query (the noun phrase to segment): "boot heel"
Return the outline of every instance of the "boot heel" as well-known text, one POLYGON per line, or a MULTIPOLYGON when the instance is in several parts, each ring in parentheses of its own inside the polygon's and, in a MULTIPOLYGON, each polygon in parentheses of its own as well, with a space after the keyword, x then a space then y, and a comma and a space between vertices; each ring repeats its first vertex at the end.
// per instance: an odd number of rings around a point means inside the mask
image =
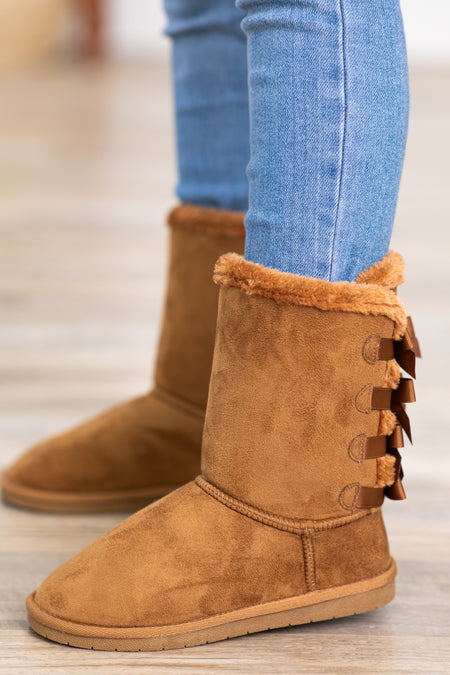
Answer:
POLYGON ((380 608, 391 602, 395 595, 395 580, 380 588, 371 590, 354 595, 324 602, 309 608, 309 617, 306 622, 304 618, 298 623, 316 622, 360 614, 376 609, 380 608))

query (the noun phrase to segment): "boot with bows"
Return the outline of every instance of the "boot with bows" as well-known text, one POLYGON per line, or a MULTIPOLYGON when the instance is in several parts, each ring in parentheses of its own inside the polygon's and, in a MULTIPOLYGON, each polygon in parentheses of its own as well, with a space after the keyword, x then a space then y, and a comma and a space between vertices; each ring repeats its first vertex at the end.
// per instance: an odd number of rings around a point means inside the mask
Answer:
POLYGON ((322 281, 271 270, 232 254, 223 256, 216 265, 215 280, 220 288, 218 324, 202 451, 202 472, 196 479, 129 518, 53 572, 27 601, 30 625, 39 634, 63 644, 102 650, 158 650, 196 645, 269 629, 350 615, 381 607, 393 598, 396 567, 390 553, 381 511, 384 497, 404 498, 398 449, 402 444, 402 427, 410 434, 404 403, 415 398, 411 379, 401 379, 399 363, 413 375, 417 342, 403 306, 394 289, 402 281, 403 261, 399 255, 392 253, 360 275, 356 283, 322 281))

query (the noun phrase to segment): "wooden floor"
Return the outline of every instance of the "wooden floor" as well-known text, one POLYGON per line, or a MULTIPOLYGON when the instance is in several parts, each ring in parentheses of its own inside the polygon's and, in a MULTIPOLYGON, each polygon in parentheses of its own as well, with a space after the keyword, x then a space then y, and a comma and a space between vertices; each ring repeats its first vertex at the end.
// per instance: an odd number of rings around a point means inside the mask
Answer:
MULTIPOLYGON (((164 211, 170 206, 174 172, 170 95, 166 65, 130 64, 90 69, 65 66, 3 79, 0 125, 0 466, 5 466, 28 445, 116 401, 145 390, 148 385, 163 283, 166 238, 162 223, 164 211)), ((385 513, 393 551, 399 566, 397 598, 390 606, 367 615, 295 629, 287 629, 186 650, 151 654, 102 653, 72 649, 41 640, 27 628, 24 598, 57 565, 121 520, 121 516, 72 516, 40 515, 0 505, 0 674, 105 673, 269 673, 450 673, 450 400, 449 385, 450 303, 450 135, 449 131, 450 71, 412 72, 412 113, 409 147, 393 246, 403 252, 408 266, 408 283, 401 293, 415 319, 424 354, 417 386, 419 402, 412 408, 415 445, 404 450, 408 501, 386 504, 385 513)))

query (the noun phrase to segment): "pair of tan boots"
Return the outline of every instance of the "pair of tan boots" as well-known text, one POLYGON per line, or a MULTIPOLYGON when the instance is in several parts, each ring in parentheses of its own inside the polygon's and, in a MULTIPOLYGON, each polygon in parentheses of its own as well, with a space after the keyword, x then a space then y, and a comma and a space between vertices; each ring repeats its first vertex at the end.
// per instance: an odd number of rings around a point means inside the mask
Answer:
POLYGON ((385 605, 394 595, 395 564, 390 555, 380 508, 385 495, 403 499, 399 450, 402 444, 402 427, 410 434, 404 403, 415 399, 411 380, 401 378, 399 364, 413 377, 418 344, 396 291, 405 270, 401 257, 393 252, 361 274, 356 283, 322 281, 279 272, 242 259, 244 232, 242 215, 184 205, 171 213, 171 255, 165 311, 152 393, 117 407, 74 430, 33 447, 2 476, 3 493, 6 501, 31 508, 52 511, 80 512, 138 508, 161 496, 54 571, 26 601, 32 629, 51 640, 79 647, 109 650, 156 650, 196 645, 254 632, 363 612, 385 605))

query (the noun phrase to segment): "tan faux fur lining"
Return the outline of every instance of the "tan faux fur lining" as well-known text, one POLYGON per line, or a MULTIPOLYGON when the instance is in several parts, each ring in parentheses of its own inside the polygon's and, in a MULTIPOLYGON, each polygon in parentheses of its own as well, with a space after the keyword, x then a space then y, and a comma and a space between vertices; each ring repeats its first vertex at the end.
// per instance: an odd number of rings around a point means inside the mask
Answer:
POLYGON ((395 479, 395 466, 396 460, 394 456, 388 454, 383 457, 377 460, 377 482, 376 487, 384 487, 389 486, 393 484, 395 479))
POLYGON ((397 389, 400 382, 401 375, 399 366, 395 360, 392 360, 387 362, 385 377, 383 386, 393 389, 397 389))
MULTIPOLYGON (((383 384, 384 387, 395 389, 399 386, 401 374, 399 366, 395 359, 387 361, 383 384)), ((380 410, 379 429, 377 434, 390 436, 394 432, 397 420, 394 412, 390 410, 380 410)))
MULTIPOLYGON (((383 383, 383 387, 394 389, 397 389, 399 384, 401 375, 399 366, 395 360, 389 360, 386 365, 386 369, 383 383)), ((390 410, 381 410, 380 414, 378 434, 390 436, 394 432, 397 420, 395 413, 390 410)))
MULTIPOLYGON (((389 287, 398 273, 401 257, 397 254, 391 253, 376 265, 377 269, 374 276, 380 279, 380 283, 340 282, 332 282, 281 272, 247 260, 235 253, 229 253, 220 257, 216 264, 214 276, 214 281, 218 284, 240 288, 249 295, 257 295, 273 299, 278 302, 313 307, 327 311, 343 311, 367 315, 386 316, 394 322, 394 339, 400 339, 406 328, 406 313, 403 305, 396 295, 389 287), (384 270, 384 279, 380 270, 384 270)), ((369 269, 366 276, 370 278, 369 269)))
POLYGON ((395 414, 390 410, 380 410, 379 435, 384 435, 389 436, 394 432, 397 420, 395 414))
POLYGON ((357 283, 374 284, 393 289, 404 282, 405 265, 402 256, 394 251, 390 250, 383 259, 361 272, 357 279, 357 283))
POLYGON ((213 235, 219 235, 231 237, 245 237, 244 218, 244 213, 211 208, 205 208, 200 206, 188 204, 184 204, 174 208, 169 214, 168 219, 168 225, 173 228, 194 231, 206 232, 213 235))
MULTIPOLYGON (((390 454, 377 459, 377 487, 382 487, 393 484, 395 476, 394 472, 395 466, 395 459, 390 454)), ((378 434, 389 436, 394 432, 397 421, 395 413, 390 410, 380 410, 378 434)), ((401 375, 399 366, 395 360, 391 360, 387 362, 383 384, 383 386, 396 390, 399 384, 401 375)))

